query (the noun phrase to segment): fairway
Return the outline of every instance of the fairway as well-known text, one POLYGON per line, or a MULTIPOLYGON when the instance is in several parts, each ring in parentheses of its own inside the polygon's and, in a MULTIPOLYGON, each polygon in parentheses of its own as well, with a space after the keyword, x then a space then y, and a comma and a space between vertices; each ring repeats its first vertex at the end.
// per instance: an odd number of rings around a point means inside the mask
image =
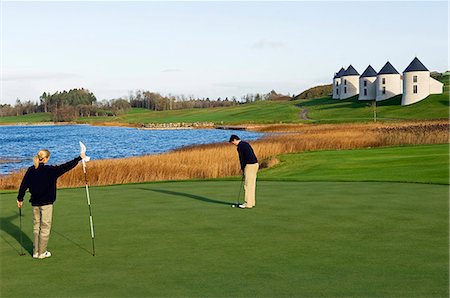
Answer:
POLYGON ((182 182, 152 183, 90 188, 96 237, 96 256, 92 257, 87 207, 84 188, 59 190, 54 212, 53 227, 49 245, 53 257, 43 260, 33 260, 29 254, 32 248, 32 220, 30 204, 26 204, 23 211, 24 240, 27 256, 20 257, 18 212, 15 203, 16 193, 2 193, 0 210, 1 280, 0 297, 56 296, 99 297, 179 296, 200 297, 269 297, 292 296, 312 297, 337 296, 432 297, 448 296, 448 185, 377 182, 300 182, 258 181, 257 206, 254 210, 242 210, 228 207, 238 196, 239 181, 191 181, 182 182))

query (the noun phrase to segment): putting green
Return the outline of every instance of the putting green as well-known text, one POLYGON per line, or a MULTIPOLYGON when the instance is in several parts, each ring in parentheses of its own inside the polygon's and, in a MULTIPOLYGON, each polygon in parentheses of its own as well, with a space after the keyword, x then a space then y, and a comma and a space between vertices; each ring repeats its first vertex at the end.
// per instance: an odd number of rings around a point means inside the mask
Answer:
POLYGON ((192 181, 140 184, 90 188, 95 227, 97 256, 92 257, 87 205, 83 188, 59 190, 49 248, 54 256, 44 260, 31 259, 32 219, 29 203, 23 209, 24 245, 28 255, 20 257, 18 212, 15 203, 15 194, 2 194, 0 211, 1 277, 0 295, 4 297, 127 296, 184 296, 223 297, 264 296, 269 297, 292 296, 389 296, 419 297, 448 296, 448 260, 448 185, 376 182, 298 182, 258 181, 257 206, 254 210, 242 210, 228 207, 238 196, 239 181, 192 181))

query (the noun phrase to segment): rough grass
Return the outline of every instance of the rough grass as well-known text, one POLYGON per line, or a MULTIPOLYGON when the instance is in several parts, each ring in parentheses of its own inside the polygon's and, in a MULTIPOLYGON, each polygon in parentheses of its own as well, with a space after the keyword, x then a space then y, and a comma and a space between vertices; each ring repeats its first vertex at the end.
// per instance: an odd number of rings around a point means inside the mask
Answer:
MULTIPOLYGON (((449 137, 449 125, 447 121, 431 121, 427 122, 346 124, 336 125, 301 125, 290 134, 272 135, 252 143, 259 160, 264 167, 274 156, 287 153, 323 150, 337 150, 414 144, 435 144, 448 143, 449 137)), ((228 143, 186 148, 163 154, 129 158, 93 161, 88 163, 89 179, 90 185, 105 185, 151 181, 216 178, 239 175, 240 170, 236 148, 228 143)), ((5 176, 0 176, 0 189, 18 189, 24 174, 24 170, 5 176)), ((80 177, 79 170, 72 170, 60 178, 58 187, 70 187, 83 186, 84 182, 80 177)))

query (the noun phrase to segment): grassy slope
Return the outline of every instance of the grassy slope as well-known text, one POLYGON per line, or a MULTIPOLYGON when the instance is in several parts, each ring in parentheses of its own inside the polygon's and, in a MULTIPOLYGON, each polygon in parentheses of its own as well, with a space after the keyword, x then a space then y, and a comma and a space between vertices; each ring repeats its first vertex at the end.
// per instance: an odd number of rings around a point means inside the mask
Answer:
POLYGON ((51 114, 49 113, 37 113, 33 114, 29 114, 20 116, 12 116, 0 117, 0 123, 8 124, 9 123, 11 124, 23 122, 29 123, 42 122, 47 122, 51 121, 51 114))
MULTIPOLYGON (((154 296, 228 297, 333 296, 374 296, 419 297, 448 296, 448 187, 437 185, 379 183, 289 182, 262 181, 258 183, 258 206, 253 210, 237 210, 226 205, 236 198, 239 181, 213 181, 209 182, 182 182, 142 184, 92 188, 91 193, 96 235, 97 256, 93 257, 89 254, 91 248, 87 210, 83 189, 60 190, 55 209, 53 230, 49 247, 53 253, 52 259, 34 260, 29 256, 19 257, 19 240, 17 211, 14 207, 14 194, 2 195, 1 222, 1 295, 11 297, 30 297, 42 292, 47 296, 147 297, 154 296)), ((30 206, 26 205, 23 216, 26 248, 30 252, 32 235, 30 206)))
POLYGON ((437 145, 409 146, 352 150, 308 152, 284 155, 279 157, 281 163, 275 167, 261 171, 259 175, 259 179, 307 181, 387 181, 449 184, 449 144, 437 145))
MULTIPOLYGON (((401 106, 401 94, 385 101, 377 102, 377 106, 376 110, 378 119, 390 120, 393 119, 449 119, 450 98, 449 87, 449 75, 439 78, 444 84, 444 93, 431 95, 419 102, 408 106, 401 106)), ((320 121, 334 121, 338 122, 353 121, 364 121, 373 119, 374 114, 373 110, 372 103, 368 101, 359 101, 356 96, 345 100, 335 100, 330 97, 306 100, 297 100, 296 102, 300 107, 308 110, 308 117, 313 120, 320 121)))
MULTIPOLYGON (((339 122, 346 121, 373 120, 373 109, 370 102, 360 101, 355 97, 345 100, 335 100, 325 96, 325 98, 297 101, 300 107, 308 110, 308 117, 313 120, 324 121, 335 121, 339 122)), ((441 94, 431 95, 424 100, 412 105, 406 106, 401 106, 401 95, 393 97, 393 98, 377 103, 377 117, 379 120, 402 119, 447 119, 449 116, 449 92, 441 94)))
POLYGON ((289 102, 262 101, 253 103, 241 105, 233 107, 221 108, 193 109, 185 110, 163 111, 151 111, 143 109, 133 109, 127 114, 116 117, 112 117, 80 118, 79 121, 93 122, 100 121, 115 121, 131 123, 152 123, 201 122, 208 122, 233 124, 242 123, 271 123, 283 121, 284 122, 294 122, 299 120, 298 114, 299 110, 289 102))

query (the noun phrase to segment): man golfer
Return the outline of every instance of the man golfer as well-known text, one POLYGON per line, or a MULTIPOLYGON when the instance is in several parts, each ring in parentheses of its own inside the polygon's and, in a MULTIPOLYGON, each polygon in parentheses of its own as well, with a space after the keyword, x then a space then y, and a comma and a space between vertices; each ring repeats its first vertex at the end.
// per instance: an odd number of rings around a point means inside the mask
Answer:
POLYGON ((18 208, 22 208, 24 195, 28 188, 31 194, 30 201, 32 205, 33 213, 34 232, 33 251, 33 258, 43 259, 51 256, 51 252, 47 251, 47 246, 50 234, 52 220, 53 204, 56 199, 56 182, 59 177, 76 166, 80 160, 87 156, 82 152, 80 156, 66 163, 56 166, 52 166, 46 165, 50 157, 50 152, 45 149, 39 151, 34 158, 34 166, 29 167, 21 183, 17 199, 18 208))
POLYGON ((239 205, 239 208, 253 208, 255 205, 255 194, 257 173, 259 166, 257 158, 252 148, 249 143, 240 140, 240 138, 236 135, 231 135, 229 142, 237 146, 238 153, 241 167, 244 177, 245 200, 244 204, 239 205))

